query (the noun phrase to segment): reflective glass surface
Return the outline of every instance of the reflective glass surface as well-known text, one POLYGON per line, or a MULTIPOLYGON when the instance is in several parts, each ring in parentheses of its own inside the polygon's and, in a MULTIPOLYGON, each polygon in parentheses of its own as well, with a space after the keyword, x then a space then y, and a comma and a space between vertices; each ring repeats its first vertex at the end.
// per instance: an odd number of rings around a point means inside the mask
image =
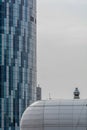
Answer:
POLYGON ((19 130, 19 125, 22 114, 27 106, 31 103, 36 100, 36 0, 0 0, 0 130, 19 130))

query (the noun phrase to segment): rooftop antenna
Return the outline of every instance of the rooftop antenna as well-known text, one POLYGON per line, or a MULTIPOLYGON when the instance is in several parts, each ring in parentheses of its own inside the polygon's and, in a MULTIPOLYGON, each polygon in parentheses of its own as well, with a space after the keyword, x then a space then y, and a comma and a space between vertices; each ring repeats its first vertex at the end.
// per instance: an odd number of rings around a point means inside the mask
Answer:
POLYGON ((49 92, 49 100, 51 100, 51 94, 49 92))

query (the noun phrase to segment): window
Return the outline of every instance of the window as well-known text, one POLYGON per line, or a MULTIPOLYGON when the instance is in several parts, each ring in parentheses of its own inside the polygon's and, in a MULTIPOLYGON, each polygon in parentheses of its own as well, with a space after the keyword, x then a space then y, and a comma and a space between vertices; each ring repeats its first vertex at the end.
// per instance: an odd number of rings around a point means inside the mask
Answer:
POLYGON ((30 16, 30 21, 34 22, 34 17, 30 16))

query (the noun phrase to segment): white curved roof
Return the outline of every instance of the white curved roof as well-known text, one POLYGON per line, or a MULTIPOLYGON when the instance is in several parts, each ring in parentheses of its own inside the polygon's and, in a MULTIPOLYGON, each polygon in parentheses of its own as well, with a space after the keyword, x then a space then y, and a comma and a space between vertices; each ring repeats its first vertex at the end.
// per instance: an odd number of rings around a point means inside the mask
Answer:
POLYGON ((26 109, 22 117, 20 127, 21 125, 21 130, 87 130, 87 100, 74 99, 72 100, 53 100, 39 101, 34 103, 29 107, 26 109))

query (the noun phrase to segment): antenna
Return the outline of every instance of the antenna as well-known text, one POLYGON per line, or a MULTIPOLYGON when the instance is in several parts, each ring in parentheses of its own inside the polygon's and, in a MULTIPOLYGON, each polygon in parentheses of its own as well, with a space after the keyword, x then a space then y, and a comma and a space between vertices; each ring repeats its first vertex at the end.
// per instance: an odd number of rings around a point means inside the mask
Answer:
POLYGON ((51 100, 51 94, 49 92, 49 100, 51 100))

